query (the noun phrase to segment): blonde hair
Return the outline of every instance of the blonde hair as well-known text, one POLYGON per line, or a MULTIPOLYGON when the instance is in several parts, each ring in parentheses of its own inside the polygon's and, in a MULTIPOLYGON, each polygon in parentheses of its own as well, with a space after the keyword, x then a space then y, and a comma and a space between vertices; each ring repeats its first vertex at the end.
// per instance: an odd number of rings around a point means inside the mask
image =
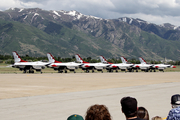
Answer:
POLYGON ((153 120, 162 120, 164 119, 158 116, 156 116, 151 119, 153 120))

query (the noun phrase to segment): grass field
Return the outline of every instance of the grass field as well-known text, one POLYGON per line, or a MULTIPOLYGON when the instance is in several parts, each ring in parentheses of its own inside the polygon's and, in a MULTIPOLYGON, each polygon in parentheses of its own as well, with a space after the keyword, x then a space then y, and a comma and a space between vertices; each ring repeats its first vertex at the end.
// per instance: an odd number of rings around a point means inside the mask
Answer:
MULTIPOLYGON (((6 74, 11 73, 17 73, 15 74, 19 73, 23 73, 23 71, 21 71, 17 68, 14 68, 12 67, 8 64, 0 64, 0 74, 8 73, 6 74)), ((176 68, 168 68, 163 71, 167 72, 180 72, 180 66, 176 66, 176 68)), ((41 72, 46 73, 58 73, 58 71, 53 70, 55 69, 50 68, 46 68, 41 70, 43 71, 41 72)), ((84 71, 80 69, 76 69, 76 73, 84 73, 84 71)), ((104 68, 103 72, 107 72, 104 68)), ((97 71, 95 71, 95 73, 100 73, 97 71)), ((72 73, 74 72, 69 72, 68 70, 68 73, 72 73)), ((122 71, 118 70, 120 71, 118 72, 124 72, 122 71)), ((34 73, 38 73, 40 72, 36 72, 34 73)), ((141 72, 140 69, 139 72, 141 72)))

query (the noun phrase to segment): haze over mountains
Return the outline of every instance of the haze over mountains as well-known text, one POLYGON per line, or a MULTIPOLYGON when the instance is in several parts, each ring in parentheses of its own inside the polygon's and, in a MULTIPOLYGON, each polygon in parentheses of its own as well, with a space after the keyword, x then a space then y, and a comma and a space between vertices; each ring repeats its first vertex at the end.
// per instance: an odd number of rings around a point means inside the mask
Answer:
POLYGON ((92 16, 84 15, 76 11, 48 11, 37 8, 24 9, 16 8, 12 8, 5 11, 0 11, 0 54, 12 54, 12 51, 17 51, 20 55, 41 56, 45 56, 47 52, 51 52, 54 56, 67 57, 71 57, 78 53, 83 57, 87 57, 98 58, 99 55, 102 55, 107 58, 116 58, 122 56, 129 58, 134 58, 143 57, 144 59, 155 60, 159 60, 165 57, 169 59, 180 60, 180 27, 174 26, 169 23, 158 25, 144 21, 140 19, 128 18, 126 17, 114 19, 104 19, 92 16))

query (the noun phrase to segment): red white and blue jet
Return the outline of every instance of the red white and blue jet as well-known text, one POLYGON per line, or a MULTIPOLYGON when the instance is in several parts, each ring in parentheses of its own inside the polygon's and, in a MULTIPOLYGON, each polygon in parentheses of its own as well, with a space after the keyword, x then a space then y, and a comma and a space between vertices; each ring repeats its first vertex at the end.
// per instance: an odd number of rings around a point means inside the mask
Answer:
POLYGON ((107 66, 107 68, 105 68, 109 71, 107 72, 113 72, 113 70, 117 70, 115 71, 118 72, 118 70, 125 71, 125 73, 127 69, 128 70, 135 64, 129 63, 128 62, 122 55, 121 59, 122 63, 116 63, 118 64, 108 62, 101 54, 100 59, 102 63, 107 63, 111 65, 107 66))
POLYGON ((86 70, 84 71, 88 73, 90 69, 91 70, 92 70, 93 73, 95 71, 93 70, 101 71, 103 74, 103 69, 105 69, 108 65, 109 67, 109 64, 99 63, 92 63, 86 62, 81 58, 79 54, 76 54, 75 57, 77 61, 78 62, 83 64, 79 67, 83 69, 81 70, 86 70))
POLYGON ((15 51, 11 52, 13 53, 14 59, 14 64, 11 66, 15 68, 20 68, 18 69, 25 72, 22 73, 28 73, 26 72, 33 73, 34 73, 34 70, 38 71, 42 73, 42 71, 41 70, 45 68, 49 63, 40 61, 33 62, 29 62, 21 59, 17 52, 15 51))
POLYGON ((49 53, 47 53, 47 55, 48 59, 51 64, 48 65, 48 67, 50 67, 54 69, 54 70, 58 70, 58 73, 62 73, 64 71, 66 74, 67 72, 67 70, 72 71, 75 73, 76 73, 75 69, 79 68, 79 67, 81 64, 80 63, 72 62, 63 63, 55 60, 53 56, 49 53))
MULTIPOLYGON (((150 70, 151 73, 153 69, 155 73, 157 71, 155 70, 163 71, 164 73, 164 69, 169 68, 176 68, 176 66, 167 64, 150 64, 152 65, 149 70, 150 70)), ((141 56, 139 59, 142 65, 143 64, 147 64, 147 63, 141 56)))

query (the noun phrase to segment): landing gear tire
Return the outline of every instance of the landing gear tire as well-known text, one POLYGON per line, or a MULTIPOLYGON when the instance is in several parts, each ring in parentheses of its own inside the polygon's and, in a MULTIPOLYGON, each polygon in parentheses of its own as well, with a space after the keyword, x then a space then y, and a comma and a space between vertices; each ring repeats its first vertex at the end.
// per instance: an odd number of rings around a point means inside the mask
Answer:
POLYGON ((34 73, 34 71, 33 70, 29 70, 29 73, 34 73))
POLYGON ((63 73, 63 71, 59 70, 58 73, 63 73))

